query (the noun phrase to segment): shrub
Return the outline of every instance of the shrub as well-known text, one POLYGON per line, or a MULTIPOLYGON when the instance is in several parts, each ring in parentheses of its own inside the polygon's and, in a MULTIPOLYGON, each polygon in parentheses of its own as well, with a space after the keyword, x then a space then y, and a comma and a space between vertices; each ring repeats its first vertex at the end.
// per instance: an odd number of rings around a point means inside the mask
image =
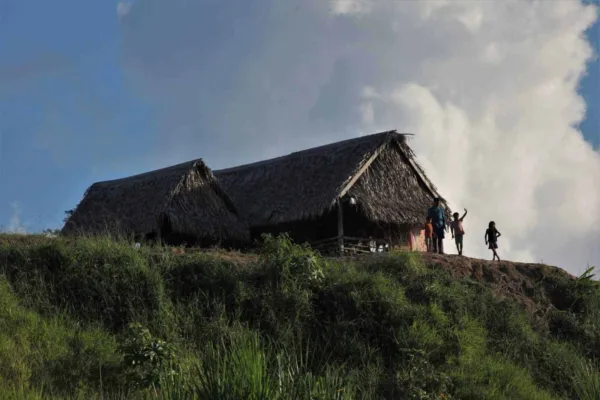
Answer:
POLYGON ((123 341, 119 344, 119 350, 123 355, 124 372, 128 375, 128 380, 135 388, 160 388, 162 380, 171 376, 176 373, 172 366, 176 356, 174 347, 170 344, 160 339, 153 336, 148 329, 143 327, 140 323, 131 323, 123 341))
POLYGON ((158 319, 163 297, 163 281, 157 269, 149 268, 144 254, 128 247, 107 241, 80 240, 70 245, 62 241, 52 240, 25 247, 17 247, 5 245, 0 246, 0 273, 4 273, 15 290, 25 300, 25 304, 45 313, 67 312, 74 317, 86 321, 100 322, 110 329, 117 331, 127 325, 128 321, 158 319))

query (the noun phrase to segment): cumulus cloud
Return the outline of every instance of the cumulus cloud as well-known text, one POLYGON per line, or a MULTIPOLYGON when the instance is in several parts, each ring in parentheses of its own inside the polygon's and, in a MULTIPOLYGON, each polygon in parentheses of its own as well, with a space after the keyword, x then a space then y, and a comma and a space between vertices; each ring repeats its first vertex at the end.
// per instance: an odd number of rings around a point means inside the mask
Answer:
POLYGON ((21 234, 25 234, 26 232, 25 228, 22 224, 21 217, 21 205, 17 202, 12 202, 10 205, 11 210, 11 214, 7 228, 7 233, 21 234))
POLYGON ((593 52, 583 33, 597 18, 596 8, 573 1, 460 1, 402 2, 393 0, 265 1, 242 7, 219 1, 190 2, 148 0, 132 9, 123 28, 123 58, 128 77, 141 94, 158 106, 162 134, 155 143, 161 150, 156 162, 160 165, 202 156, 215 169, 350 137, 390 129, 416 133, 411 145, 434 182, 455 210, 469 209, 466 225, 465 252, 469 255, 489 258, 483 236, 488 221, 495 220, 502 235, 499 255, 512 259, 556 263, 577 274, 589 263, 600 264, 600 155, 585 141, 576 126, 584 118, 586 106, 576 89, 593 52))

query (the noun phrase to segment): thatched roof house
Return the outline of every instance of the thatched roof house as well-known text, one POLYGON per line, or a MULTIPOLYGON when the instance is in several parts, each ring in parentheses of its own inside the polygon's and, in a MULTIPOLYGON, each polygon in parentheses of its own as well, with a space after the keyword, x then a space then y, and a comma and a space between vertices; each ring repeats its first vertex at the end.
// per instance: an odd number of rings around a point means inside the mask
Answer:
MULTIPOLYGON (((236 204, 241 214, 253 228, 290 224, 298 221, 315 220, 333 212, 339 202, 349 199, 366 219, 377 224, 409 225, 422 224, 434 197, 441 197, 422 169, 415 160, 415 156, 406 142, 406 136, 395 131, 389 131, 347 140, 293 153, 282 157, 217 171, 215 175, 236 204)), ((444 202, 449 217, 450 210, 444 202)))
POLYGON ((177 165, 121 179, 95 183, 86 192, 83 199, 63 228, 64 234, 82 233, 93 234, 114 233, 146 237, 171 234, 183 236, 188 238, 245 241, 249 239, 249 231, 247 225, 240 219, 233 203, 204 162, 199 159, 177 165))
MULTIPOLYGON (((254 233, 284 231, 301 240, 312 241, 334 236, 384 236, 391 241, 405 240, 413 249, 427 212, 435 197, 441 197, 416 160, 414 154, 406 142, 406 136, 395 131, 387 131, 301 151, 273 159, 216 171, 215 175, 236 204, 241 215, 250 225, 254 233)), ((446 203, 442 200, 449 218, 451 212, 446 203)))
POLYGON ((370 219, 401 223, 422 223, 427 210, 431 205, 434 197, 441 197, 416 161, 414 154, 405 141, 407 136, 389 131, 334 143, 255 163, 214 171, 215 176, 240 209, 241 214, 253 226, 265 226, 319 217, 336 206, 336 199, 348 195, 355 197, 370 219))

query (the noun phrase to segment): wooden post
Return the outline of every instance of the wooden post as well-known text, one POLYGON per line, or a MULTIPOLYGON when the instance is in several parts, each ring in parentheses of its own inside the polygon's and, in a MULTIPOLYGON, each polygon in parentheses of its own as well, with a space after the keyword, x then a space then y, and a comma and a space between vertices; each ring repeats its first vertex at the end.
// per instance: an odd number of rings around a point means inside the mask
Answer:
POLYGON ((340 255, 342 255, 344 251, 344 240, 343 217, 343 212, 342 203, 340 198, 338 198, 337 201, 337 211, 338 233, 338 244, 340 255))

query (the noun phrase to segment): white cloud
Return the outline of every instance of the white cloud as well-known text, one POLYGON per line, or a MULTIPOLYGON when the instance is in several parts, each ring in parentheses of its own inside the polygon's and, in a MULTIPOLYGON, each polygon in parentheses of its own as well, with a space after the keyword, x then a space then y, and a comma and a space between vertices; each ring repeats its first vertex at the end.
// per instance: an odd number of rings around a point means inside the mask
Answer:
POLYGON ((27 232, 21 222, 21 205, 17 202, 12 202, 10 205, 11 210, 11 214, 7 228, 7 233, 23 234, 27 232))
POLYGON ((372 0, 332 0, 331 2, 333 14, 341 15, 360 14, 369 13, 373 6, 372 0))
POLYGON ((119 19, 121 19, 128 15, 131 10, 133 3, 129 1, 119 1, 117 4, 116 9, 117 15, 119 19))
POLYGON ((573 1, 463 1, 405 2, 393 0, 364 1, 264 1, 247 8, 230 6, 218 1, 192 5, 184 0, 174 0, 167 5, 157 0, 149 0, 134 9, 136 25, 124 23, 124 58, 129 78, 146 98, 158 106, 163 135, 158 140, 160 160, 183 160, 201 156, 214 168, 282 154, 296 149, 390 128, 416 133, 412 145, 432 179, 456 209, 469 208, 465 254, 491 258, 482 238, 488 221, 495 220, 501 232, 500 256, 525 261, 545 261, 577 272, 589 262, 600 266, 600 157, 574 127, 584 117, 585 105, 576 88, 593 51, 582 35, 597 17, 595 8, 573 1))

